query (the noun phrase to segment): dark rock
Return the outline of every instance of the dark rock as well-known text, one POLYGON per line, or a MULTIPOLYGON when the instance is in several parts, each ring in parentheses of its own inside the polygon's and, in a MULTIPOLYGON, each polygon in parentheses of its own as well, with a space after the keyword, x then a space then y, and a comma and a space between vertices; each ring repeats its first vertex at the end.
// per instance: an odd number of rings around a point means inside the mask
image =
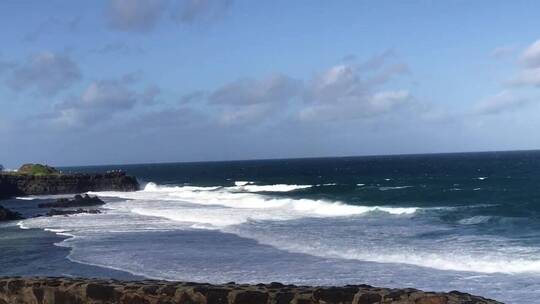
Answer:
POLYGON ((55 202, 49 203, 43 203, 38 205, 39 208, 70 208, 79 207, 98 206, 106 204, 100 198, 96 196, 92 197, 87 194, 83 196, 79 195, 75 195, 73 199, 61 198, 57 199, 55 202))
POLYGON ((19 220, 24 219, 21 214, 12 211, 2 206, 0 206, 0 222, 3 221, 19 220))
POLYGON ((43 301, 44 296, 44 292, 42 288, 33 288, 33 293, 38 303, 42 303, 43 301))
POLYGON ((194 289, 204 295, 208 304, 227 304, 228 302, 228 295, 230 290, 226 288, 223 288, 210 286, 202 289, 198 288, 194 289))
POLYGON ((267 303, 268 295, 267 293, 260 292, 258 291, 244 290, 242 291, 237 291, 229 293, 229 303, 234 304, 246 304, 267 303))
POLYGON ((84 302, 76 295, 65 290, 55 290, 54 293, 55 304, 84 304, 84 302))
POLYGON ((135 294, 133 295, 127 295, 123 297, 120 303, 125 304, 150 304, 150 301, 142 295, 135 294))
POLYGON ((364 294, 359 294, 355 296, 355 298, 354 303, 359 304, 377 304, 382 303, 382 297, 380 294, 374 293, 362 293, 364 294))
POLYGON ((110 301, 114 300, 114 287, 101 284, 97 284, 91 283, 86 286, 86 295, 91 299, 106 301, 110 301))
POLYGON ((16 293, 20 291, 24 286, 25 285, 25 281, 21 279, 16 279, 9 282, 8 281, 7 287, 7 291, 9 292, 16 293))
POLYGON ((100 214, 101 212, 100 210, 92 209, 86 209, 78 208, 80 209, 72 210, 65 210, 51 209, 47 212, 46 216, 53 216, 64 215, 66 216, 71 215, 84 213, 91 214, 100 214))
POLYGON ((313 293, 313 298, 317 301, 322 301, 328 303, 352 303, 354 297, 358 290, 358 288, 352 287, 330 287, 328 288, 322 288, 316 289, 313 293))
POLYGON ((276 293, 274 298, 276 304, 289 304, 292 300, 293 299, 295 294, 290 292, 279 292, 277 293, 276 293))
POLYGON ((157 295, 157 292, 160 287, 159 285, 151 285, 147 286, 143 286, 141 289, 142 292, 146 294, 155 295, 157 295))
POLYGON ((436 296, 432 296, 421 298, 416 301, 416 304, 447 304, 448 302, 448 298, 445 296, 438 295, 436 296))
POLYGON ((286 285, 281 284, 283 283, 275 282, 271 282, 268 286, 268 287, 273 288, 282 288, 286 285))
POLYGON ((176 287, 174 286, 163 286, 159 291, 160 294, 163 294, 167 296, 172 297, 175 295, 176 291, 176 287))

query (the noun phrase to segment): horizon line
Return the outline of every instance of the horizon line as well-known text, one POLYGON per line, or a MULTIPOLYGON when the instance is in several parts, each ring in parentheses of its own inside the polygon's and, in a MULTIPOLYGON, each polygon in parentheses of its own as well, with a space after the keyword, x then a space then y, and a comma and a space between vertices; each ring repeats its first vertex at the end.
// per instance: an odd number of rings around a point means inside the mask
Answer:
POLYGON ((338 158, 358 158, 381 157, 415 156, 432 155, 470 154, 493 153, 534 152, 540 152, 540 149, 520 149, 516 150, 491 150, 469 151, 441 152, 410 153, 400 153, 378 154, 353 155, 335 156, 317 156, 295 157, 286 157, 264 158, 241 159, 221 160, 208 160, 186 161, 174 161, 154 162, 150 162, 114 164, 102 164, 80 165, 62 165, 57 168, 92 167, 130 166, 141 165, 179 164, 211 163, 228 162, 238 162, 261 161, 295 160, 323 159, 338 158))

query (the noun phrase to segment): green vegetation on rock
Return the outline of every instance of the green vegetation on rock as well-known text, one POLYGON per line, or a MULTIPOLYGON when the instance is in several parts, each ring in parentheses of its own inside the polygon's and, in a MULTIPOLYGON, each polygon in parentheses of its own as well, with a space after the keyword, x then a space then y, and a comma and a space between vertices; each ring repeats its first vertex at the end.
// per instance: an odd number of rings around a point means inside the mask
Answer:
POLYGON ((22 174, 33 175, 37 176, 54 175, 60 174, 60 172, 56 169, 52 167, 46 165, 38 164, 25 164, 19 168, 17 172, 17 173, 22 174))

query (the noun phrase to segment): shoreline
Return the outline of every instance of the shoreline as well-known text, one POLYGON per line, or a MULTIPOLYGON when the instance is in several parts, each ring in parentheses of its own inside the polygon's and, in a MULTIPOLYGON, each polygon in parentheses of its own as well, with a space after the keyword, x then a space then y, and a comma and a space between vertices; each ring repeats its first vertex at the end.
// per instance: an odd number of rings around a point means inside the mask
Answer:
POLYGON ((162 304, 166 303, 193 304, 282 304, 290 303, 321 304, 345 303, 358 304, 392 303, 411 304, 496 304, 501 302, 456 291, 446 292, 427 292, 411 288, 396 289, 375 287, 368 285, 349 285, 337 287, 331 286, 308 286, 286 285, 275 282, 264 284, 237 284, 233 282, 222 284, 215 284, 153 280, 124 281, 111 279, 106 280, 102 279, 54 277, 0 277, 0 303, 20 304, 41 303, 82 303, 95 304, 114 303, 125 304, 129 303, 162 304))

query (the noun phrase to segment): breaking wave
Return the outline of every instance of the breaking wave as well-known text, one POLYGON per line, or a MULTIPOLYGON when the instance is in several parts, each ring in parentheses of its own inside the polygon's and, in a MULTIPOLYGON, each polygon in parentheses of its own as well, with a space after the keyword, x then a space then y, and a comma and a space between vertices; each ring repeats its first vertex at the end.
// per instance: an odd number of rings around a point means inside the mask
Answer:
POLYGON ((225 226, 241 224, 252 220, 256 221, 271 220, 275 221, 296 219, 308 217, 337 217, 361 215, 372 212, 380 212, 395 215, 409 215, 415 213, 418 208, 410 207, 363 206, 351 205, 335 201, 278 197, 255 193, 259 192, 287 192, 312 186, 305 185, 287 185, 283 184, 262 186, 244 184, 232 187, 161 186, 154 183, 148 183, 142 191, 134 192, 105 192, 91 193, 96 195, 128 199, 132 201, 107 205, 108 208, 126 210, 141 215, 162 217, 179 222, 185 222, 193 224, 202 224, 206 228, 212 226, 216 228, 225 226))

